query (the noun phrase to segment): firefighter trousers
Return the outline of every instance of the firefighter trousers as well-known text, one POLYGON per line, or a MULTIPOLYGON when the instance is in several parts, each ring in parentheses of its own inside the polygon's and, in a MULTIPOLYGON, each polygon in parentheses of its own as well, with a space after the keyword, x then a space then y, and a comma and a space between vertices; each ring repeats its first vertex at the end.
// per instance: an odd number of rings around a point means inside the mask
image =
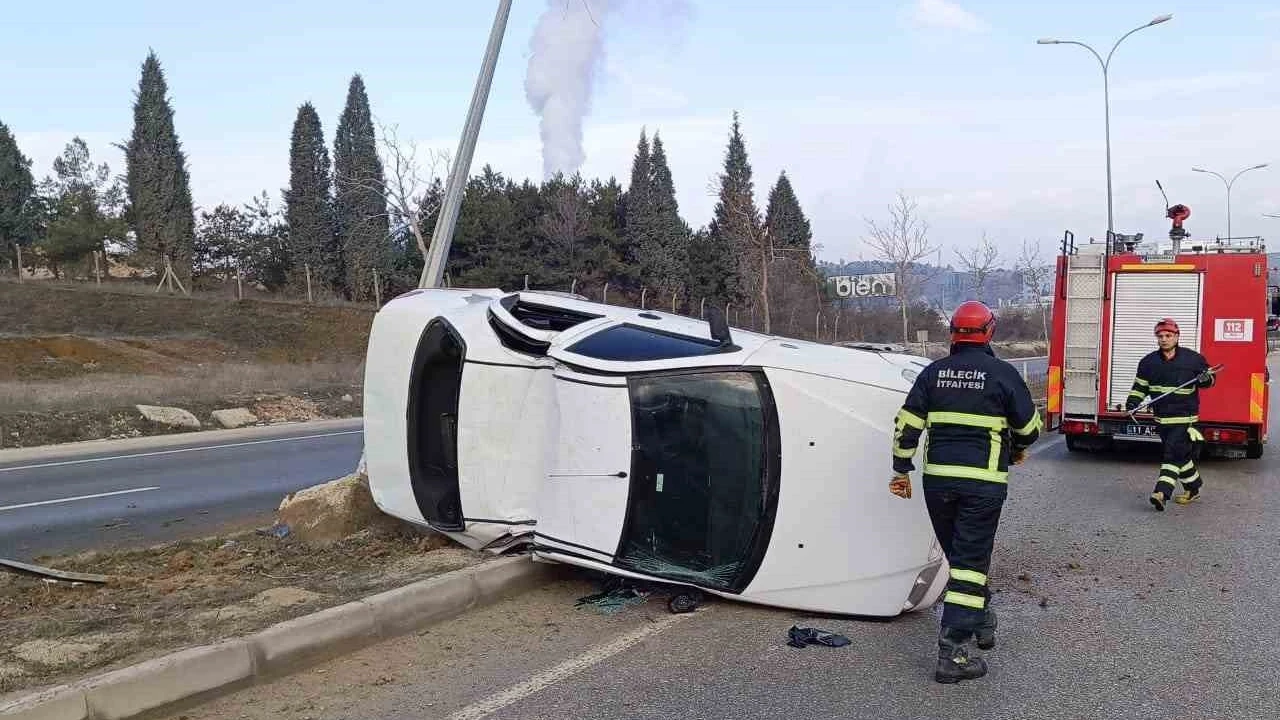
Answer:
POLYGON ((1157 481, 1153 492, 1161 493, 1166 501, 1170 499, 1179 481, 1186 490, 1198 491, 1203 481, 1199 473, 1196 462, 1203 447, 1204 437, 1193 424, 1169 424, 1158 426, 1158 433, 1162 442, 1162 459, 1157 481))
POLYGON ((999 520, 1005 498, 1003 492, 999 494, 966 491, 964 486, 957 487, 957 483, 976 483, 984 481, 970 480, 954 480, 937 487, 924 487, 926 504, 936 536, 950 565, 950 575, 945 594, 942 627, 970 633, 985 621, 990 595, 987 575, 999 520))

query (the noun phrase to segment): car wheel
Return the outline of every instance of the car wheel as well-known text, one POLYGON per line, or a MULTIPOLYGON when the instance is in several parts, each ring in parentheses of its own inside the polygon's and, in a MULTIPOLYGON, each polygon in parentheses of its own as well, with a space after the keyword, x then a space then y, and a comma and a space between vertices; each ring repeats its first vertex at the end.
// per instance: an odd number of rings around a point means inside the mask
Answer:
POLYGON ((701 593, 696 591, 683 591, 670 598, 668 605, 669 611, 676 614, 692 612, 699 606, 701 599, 701 593))

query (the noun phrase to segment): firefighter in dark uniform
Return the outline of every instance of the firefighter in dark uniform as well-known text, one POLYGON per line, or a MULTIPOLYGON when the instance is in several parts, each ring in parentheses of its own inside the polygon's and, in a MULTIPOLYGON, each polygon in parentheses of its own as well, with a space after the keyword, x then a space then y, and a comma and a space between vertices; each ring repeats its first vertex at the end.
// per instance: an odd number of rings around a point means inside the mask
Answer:
POLYGON ((988 570, 1001 510, 1007 494, 1009 466, 1022 463, 1026 449, 1037 440, 1041 426, 1040 414, 1022 377, 1012 365, 994 356, 990 346, 996 318, 982 302, 968 301, 956 310, 950 322, 951 348, 949 356, 933 362, 919 374, 896 419, 893 449, 894 478, 889 485, 892 493, 909 499, 911 495, 909 473, 914 470, 913 459, 923 432, 929 431, 923 454, 923 492, 934 530, 951 568, 944 598, 935 681, 947 683, 982 677, 988 671, 984 658, 971 655, 966 646, 973 638, 981 649, 994 648, 996 620, 989 604, 988 570))
POLYGON ((1157 323, 1154 330, 1159 348, 1139 361, 1133 386, 1126 403, 1126 409, 1132 411, 1146 398, 1173 393, 1151 405, 1162 444, 1162 462, 1155 487, 1149 500, 1158 511, 1163 511, 1179 481, 1185 490, 1173 500, 1180 504, 1187 504, 1199 498, 1203 482, 1195 462, 1203 446, 1204 437, 1196 425, 1199 421, 1199 389, 1213 387, 1216 377, 1204 356, 1192 349, 1179 347, 1180 330, 1174 319, 1164 318, 1157 323))

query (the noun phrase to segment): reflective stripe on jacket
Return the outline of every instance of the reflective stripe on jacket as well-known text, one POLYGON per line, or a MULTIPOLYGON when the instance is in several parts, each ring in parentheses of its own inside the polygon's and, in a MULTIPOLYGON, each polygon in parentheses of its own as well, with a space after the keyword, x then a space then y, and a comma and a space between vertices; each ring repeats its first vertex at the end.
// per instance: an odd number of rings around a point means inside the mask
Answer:
POLYGON ((1160 424, 1187 424, 1198 422, 1199 402, 1199 388, 1210 388, 1216 380, 1212 375, 1206 383, 1194 383, 1179 389, 1174 389, 1192 380, 1209 367, 1207 360, 1199 353, 1189 348, 1177 347, 1172 358, 1166 359, 1159 349, 1143 357, 1138 365, 1133 386, 1129 394, 1130 401, 1140 403, 1147 397, 1157 397, 1172 390, 1171 395, 1153 404, 1150 408, 1160 424))
POLYGON ((955 345, 950 356, 935 361, 920 373, 896 418, 893 451, 894 472, 905 473, 915 470, 913 459, 923 432, 929 431, 923 457, 925 478, 966 479, 1006 484, 1011 454, 1029 446, 1038 438, 1041 425, 1040 414, 1022 377, 1012 365, 994 356, 989 346, 955 345))

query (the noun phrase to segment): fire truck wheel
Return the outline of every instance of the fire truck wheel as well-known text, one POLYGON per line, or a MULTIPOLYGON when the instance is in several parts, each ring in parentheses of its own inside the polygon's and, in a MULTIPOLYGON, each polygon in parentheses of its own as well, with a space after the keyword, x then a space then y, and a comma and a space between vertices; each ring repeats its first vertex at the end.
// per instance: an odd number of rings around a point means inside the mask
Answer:
POLYGON ((1258 459, 1263 456, 1264 448, 1263 444, 1258 441, 1252 441, 1247 445, 1246 454, 1247 459, 1258 459))
POLYGON ((1069 452, 1078 452, 1085 449, 1078 437, 1071 435, 1065 435, 1065 445, 1069 452))

